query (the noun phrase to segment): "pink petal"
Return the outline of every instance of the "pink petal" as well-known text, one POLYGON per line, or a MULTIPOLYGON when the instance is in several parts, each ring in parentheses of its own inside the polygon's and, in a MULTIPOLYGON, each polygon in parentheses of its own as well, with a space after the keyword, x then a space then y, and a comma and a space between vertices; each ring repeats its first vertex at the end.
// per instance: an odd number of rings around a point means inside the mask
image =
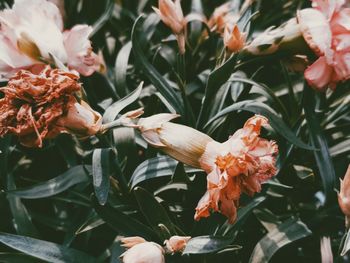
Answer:
POLYGON ((95 71, 99 69, 101 63, 97 55, 93 53, 89 37, 92 31, 92 27, 85 25, 76 25, 71 29, 64 32, 64 45, 66 49, 68 56, 68 67, 76 70, 80 73, 85 76, 89 76, 95 71))
POLYGON ((323 55, 327 55, 327 57, 330 52, 331 46, 332 35, 329 23, 324 15, 320 11, 310 8, 309 8, 298 11, 297 15, 301 30, 305 40, 313 51, 319 56, 323 55))
POLYGON ((333 72, 333 68, 329 65, 327 64, 326 57, 322 56, 306 69, 304 73, 305 78, 309 85, 316 88, 320 90, 324 90, 325 87, 330 83, 332 76, 333 72))
POLYGON ((337 76, 337 80, 338 79, 342 81, 347 80, 350 78, 350 53, 346 53, 338 52, 334 55, 334 70, 337 76))
POLYGON ((334 15, 333 19, 331 21, 331 27, 333 34, 339 34, 350 33, 350 8, 346 8, 342 9, 334 15))

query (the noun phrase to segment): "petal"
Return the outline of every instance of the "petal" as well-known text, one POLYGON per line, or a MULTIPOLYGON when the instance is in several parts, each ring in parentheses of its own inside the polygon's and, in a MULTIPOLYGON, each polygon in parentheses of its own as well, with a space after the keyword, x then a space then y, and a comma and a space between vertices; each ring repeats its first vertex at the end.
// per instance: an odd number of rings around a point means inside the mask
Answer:
POLYGON ((334 17, 331 21, 331 25, 332 33, 335 34, 339 34, 350 33, 350 8, 343 8, 345 9, 341 9, 338 13, 336 13, 334 17))
POLYGON ((333 45, 335 49, 336 52, 349 52, 350 50, 350 31, 349 33, 343 34, 341 34, 333 36, 333 45))
POLYGON ((68 55, 68 66, 71 68, 76 70, 80 73, 85 76, 89 76, 100 68, 101 62, 99 58, 96 54, 92 52, 91 41, 90 43, 89 37, 92 31, 92 27, 87 25, 77 25, 72 28, 64 32, 64 45, 68 55))
POLYGON ((332 37, 331 30, 329 23, 324 15, 320 11, 310 8, 306 8, 308 9, 299 10, 297 14, 298 20, 303 36, 305 40, 308 44, 311 49, 319 56, 329 54, 331 47, 331 41, 332 37))
POLYGON ((320 90, 324 90, 331 80, 333 72, 333 68, 327 63, 326 58, 322 56, 306 69, 304 73, 305 78, 309 85, 320 90))
POLYGON ((165 263, 164 255, 164 251, 162 247, 155 243, 151 242, 143 242, 145 243, 141 243, 134 246, 129 249, 121 256, 124 263, 165 263))
POLYGON ((350 77, 350 54, 349 52, 345 53, 341 52, 337 52, 334 56, 334 70, 337 76, 337 80, 340 81, 344 81, 349 79, 350 77))

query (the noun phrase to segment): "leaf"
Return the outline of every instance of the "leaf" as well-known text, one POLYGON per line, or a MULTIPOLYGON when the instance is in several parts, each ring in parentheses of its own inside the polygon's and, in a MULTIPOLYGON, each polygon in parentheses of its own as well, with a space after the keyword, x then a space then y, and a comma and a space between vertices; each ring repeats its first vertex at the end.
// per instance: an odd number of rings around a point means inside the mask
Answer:
POLYGON ((315 110, 315 94, 313 90, 305 84, 304 91, 304 101, 303 101, 306 119, 309 129, 311 142, 314 147, 319 149, 318 151, 314 151, 314 154, 322 181, 323 187, 325 194, 326 198, 326 202, 332 197, 334 193, 335 173, 332 161, 328 147, 327 142, 320 125, 320 122, 316 115, 315 110))
MULTIPOLYGON (((35 226, 33 225, 31 217, 22 201, 18 197, 11 195, 7 195, 7 198, 11 212, 12 216, 12 224, 17 233, 17 234, 30 236, 33 237, 38 237, 39 235, 37 230, 35 226)), ((10 153, 10 146, 11 138, 9 136, 0 139, 0 178, 3 178, 5 182, 5 190, 10 191, 16 189, 16 186, 12 171, 8 171, 8 160, 10 153)))
MULTIPOLYGON (((159 156, 145 161, 138 166, 135 170, 130 180, 129 185, 133 188, 137 185, 146 180, 163 177, 168 176, 172 176, 174 173, 178 163, 177 161, 169 157, 165 156, 159 156)), ((186 167, 185 170, 188 173, 197 172, 202 170, 194 168, 186 167)))
POLYGON ((130 41, 122 47, 119 52, 116 59, 115 64, 115 76, 116 86, 118 94, 119 95, 125 96, 127 91, 127 86, 126 82, 127 72, 128 63, 132 47, 132 43, 130 41))
POLYGON ((157 235, 150 228, 139 221, 115 208, 111 207, 107 202, 104 206, 100 206, 95 196, 92 196, 92 202, 93 206, 100 217, 113 229, 122 235, 129 236, 141 236, 148 240, 152 240, 157 239, 157 235))
POLYGON ((182 101, 178 95, 173 89, 162 75, 155 69, 153 65, 149 63, 146 56, 141 47, 139 35, 139 24, 143 21, 142 16, 139 16, 135 22, 132 31, 132 48, 135 56, 138 60, 138 64, 142 70, 151 82, 156 88, 180 115, 184 115, 184 105, 182 101))
POLYGON ((80 251, 62 246, 54 243, 36 239, 23 236, 16 235, 4 233, 0 233, 0 242, 14 249, 43 260, 54 263, 63 263, 70 262, 83 263, 96 262, 95 258, 80 251))
POLYGON ((205 127, 206 127, 211 123, 216 120, 234 111, 243 110, 263 115, 268 118, 271 126, 278 133, 291 143, 303 149, 310 150, 315 150, 315 148, 306 144, 298 138, 295 134, 283 121, 276 113, 274 110, 267 105, 262 103, 249 100, 233 103, 232 105, 225 108, 216 115, 209 120, 205 127))
POLYGON ((232 244, 232 242, 231 238, 227 237, 219 236, 199 236, 193 238, 189 240, 183 252, 183 254, 204 254, 213 253, 225 248, 230 245, 232 244))
POLYGON ((92 166, 93 184, 96 196, 100 204, 103 205, 107 202, 110 185, 110 180, 109 178, 111 174, 111 165, 110 161, 111 155, 111 149, 107 148, 103 149, 98 148, 93 151, 92 162, 92 166))
POLYGON ((340 254, 341 256, 345 256, 346 254, 350 249, 350 229, 349 229, 344 236, 344 242, 342 244, 342 249, 340 254))
POLYGON ((220 228, 217 232, 217 234, 224 236, 229 236, 231 240, 231 244, 233 242, 244 223, 253 210, 255 208, 259 205, 264 201, 266 200, 266 196, 261 196, 256 198, 251 201, 245 206, 241 208, 239 208, 236 221, 234 224, 230 224, 226 221, 220 228))
POLYGON ((108 123, 113 121, 123 109, 138 99, 141 93, 143 85, 142 81, 137 88, 132 92, 125 97, 109 106, 103 115, 103 123, 108 123))
POLYGON ((93 30, 90 35, 90 38, 96 34, 105 24, 111 17, 113 13, 114 7, 114 1, 110 0, 107 0, 106 3, 106 8, 104 12, 96 22, 92 25, 93 30))
POLYGON ((288 244, 308 236, 312 234, 312 233, 304 223, 299 220, 295 219, 290 219, 280 225, 275 229, 270 232, 266 235, 258 242, 253 251, 250 258, 249 263, 261 263, 268 262, 277 251, 282 247, 288 244))
POLYGON ((171 235, 176 235, 177 232, 164 207, 154 198, 154 196, 145 190, 139 187, 135 187, 134 191, 136 199, 139 205, 140 210, 154 230, 159 233, 159 236, 165 240, 171 237, 165 233, 167 231, 158 231, 162 229, 158 226, 161 224, 165 226, 169 231, 171 235))
POLYGON ((26 199, 36 199, 48 197, 58 194, 64 191, 77 184, 90 181, 87 175, 87 170, 88 172, 91 170, 91 166, 86 166, 80 165, 74 167, 70 169, 64 173, 48 181, 39 183, 33 186, 16 190, 8 191, 7 194, 10 195, 14 195, 26 199))
POLYGON ((0 252, 0 262, 6 263, 7 262, 11 262, 30 263, 36 263, 45 262, 43 261, 38 261, 38 259, 28 255, 21 253, 8 253, 0 252))

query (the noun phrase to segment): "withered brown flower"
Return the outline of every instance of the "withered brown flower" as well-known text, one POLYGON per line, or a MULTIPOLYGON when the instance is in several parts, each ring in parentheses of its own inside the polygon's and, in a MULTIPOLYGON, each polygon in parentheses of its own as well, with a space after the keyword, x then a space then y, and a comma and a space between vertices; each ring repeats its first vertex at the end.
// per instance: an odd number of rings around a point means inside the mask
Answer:
POLYGON ((19 71, 14 77, 10 79, 7 86, 0 89, 5 95, 0 101, 0 137, 9 134, 13 134, 17 135, 21 144, 30 147, 42 147, 43 140, 53 138, 62 133, 74 133, 81 137, 85 137, 94 134, 98 131, 101 124, 101 115, 93 110, 84 102, 78 102, 74 95, 81 90, 81 85, 78 81, 79 77, 75 74, 57 69, 52 69, 47 65, 38 75, 26 70, 19 71))

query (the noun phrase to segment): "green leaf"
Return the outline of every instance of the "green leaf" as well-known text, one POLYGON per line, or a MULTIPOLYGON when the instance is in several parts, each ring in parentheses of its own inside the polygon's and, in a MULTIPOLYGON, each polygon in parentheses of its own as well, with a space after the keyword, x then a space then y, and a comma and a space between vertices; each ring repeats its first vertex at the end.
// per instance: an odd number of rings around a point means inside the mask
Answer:
POLYGON ((4 262, 4 263, 8 262, 12 262, 29 263, 35 263, 46 262, 44 261, 38 260, 38 259, 28 255, 21 253, 8 253, 4 252, 6 253, 0 253, 0 262, 4 262))
POLYGON ((39 183, 33 186, 7 192, 8 195, 13 195, 21 198, 28 199, 36 199, 48 197, 58 194, 64 191, 77 184, 90 181, 86 173, 91 171, 91 166, 86 166, 80 165, 74 167, 70 169, 64 173, 48 181, 39 183))
POLYGON ((132 31, 132 47, 135 57, 137 58, 138 64, 142 70, 148 78, 156 88, 180 115, 184 115, 184 105, 178 94, 174 90, 169 84, 165 78, 160 74, 148 60, 144 52, 141 47, 139 33, 140 35, 139 27, 143 20, 141 15, 135 22, 132 31))
MULTIPOLYGON (((179 162, 167 156, 159 156, 145 161, 138 166, 135 170, 130 180, 129 185, 133 188, 137 185, 146 180, 163 177, 168 176, 172 176, 174 173, 178 163, 179 162)), ((194 168, 189 167, 185 167, 185 171, 188 173, 197 172, 202 170, 194 168)))
POLYGON ((160 224, 164 225, 169 231, 170 235, 176 235, 177 232, 164 207, 156 200, 154 196, 145 190, 139 187, 135 187, 134 191, 136 199, 139 205, 140 210, 154 230, 159 233, 160 238, 166 239, 171 237, 164 231, 160 231, 162 228, 159 227, 160 224))
POLYGON ((248 217, 252 212, 254 208, 255 208, 259 205, 264 201, 266 200, 266 196, 261 196, 256 198, 251 201, 245 206, 238 209, 237 219, 235 223, 233 224, 228 223, 228 221, 227 221, 221 226, 217 232, 217 234, 224 236, 229 236, 231 240, 231 244, 233 242, 237 235, 239 231, 245 222, 248 217))
POLYGON ((106 3, 106 7, 104 12, 96 22, 92 25, 93 30, 90 35, 90 38, 96 34, 108 21, 111 17, 113 13, 114 7, 114 1, 110 0, 107 0, 106 3))
POLYGON ((128 215, 118 210, 118 208, 113 208, 110 204, 106 203, 104 206, 100 206, 95 196, 92 196, 92 203, 95 210, 100 217, 113 229, 122 235, 129 236, 141 236, 148 240, 152 240, 157 239, 157 235, 150 228, 139 221, 128 215))
POLYGON ((275 229, 270 232, 259 241, 255 247, 248 263, 260 263, 269 262, 273 255, 282 247, 293 242, 308 236, 312 234, 312 233, 304 223, 299 220, 295 219, 290 219, 280 225, 275 229))
POLYGON ((193 238, 189 240, 184 251, 183 250, 183 254, 204 254, 213 253, 225 248, 230 245, 232 244, 232 239, 228 237, 220 236, 199 236, 193 238))
POLYGON ((111 174, 111 165, 110 161, 111 157, 111 149, 107 148, 103 149, 98 148, 93 151, 92 162, 92 166, 93 184, 96 196, 100 204, 103 205, 107 202, 110 185, 110 180, 109 178, 111 174))
POLYGON ((62 246, 54 243, 36 239, 23 236, 16 235, 4 233, 0 233, 0 242, 14 249, 22 252, 32 256, 39 259, 54 263, 65 263, 70 262, 83 263, 96 262, 95 258, 80 251, 62 246))
POLYGON ((269 119, 271 127, 288 141, 293 144, 303 149, 310 150, 315 150, 315 148, 306 144, 298 138, 295 134, 283 121, 277 114, 274 110, 267 105, 263 103, 257 102, 251 100, 247 100, 232 104, 232 105, 225 108, 212 118, 210 119, 206 125, 206 127, 214 121, 234 111, 243 110, 263 115, 269 119))
POLYGON ((343 256, 345 256, 350 249, 350 228, 345 234, 343 240, 344 238, 344 242, 341 243, 342 247, 340 255, 343 256))
POLYGON ((311 142, 314 147, 319 149, 318 151, 314 151, 314 154, 322 181, 323 187, 325 194, 326 198, 326 202, 332 197, 334 193, 335 173, 327 142, 320 125, 320 122, 316 115, 315 110, 316 105, 315 98, 315 92, 309 87, 305 84, 304 91, 304 107, 306 119, 309 129, 311 142))
POLYGON ((141 93, 143 85, 143 82, 141 82, 138 87, 132 92, 125 97, 120 100, 119 100, 108 107, 103 116, 103 123, 108 123, 113 121, 123 109, 138 99, 141 93))
POLYGON ((127 86, 126 82, 128 63, 132 47, 132 43, 130 41, 122 47, 119 52, 116 59, 115 64, 115 78, 117 91, 119 96, 125 96, 127 92, 127 86))

